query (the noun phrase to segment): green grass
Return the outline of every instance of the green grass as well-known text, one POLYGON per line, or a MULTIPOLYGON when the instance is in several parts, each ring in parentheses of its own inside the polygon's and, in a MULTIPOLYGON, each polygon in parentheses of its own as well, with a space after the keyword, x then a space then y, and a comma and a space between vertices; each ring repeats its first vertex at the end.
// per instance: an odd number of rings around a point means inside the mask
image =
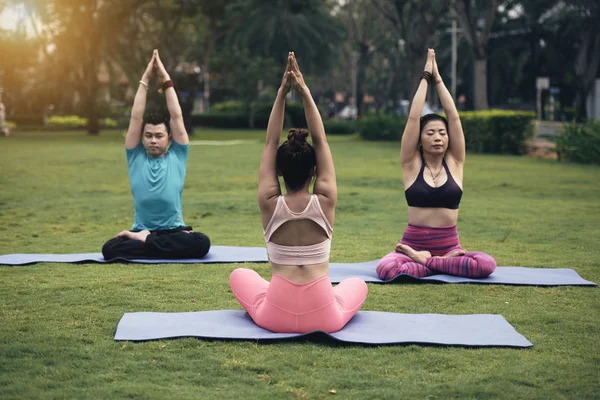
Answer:
MULTIPOLYGON (((400 398, 417 399, 476 398, 593 399, 600 393, 600 301, 598 288, 564 287, 552 288, 472 285, 371 285, 364 309, 410 313, 500 313, 535 345, 532 349, 475 349, 411 346, 368 347, 304 341, 266 344, 179 339, 134 344, 112 340, 118 321, 125 311, 190 311, 240 308, 228 288, 228 274, 239 265, 38 264, 24 267, 0 267, 0 398, 180 398, 400 398)), ((79 131, 18 133, 0 140, 0 253, 66 253, 99 252, 103 242, 132 223, 132 204, 121 131, 109 131, 92 138, 79 131)), ((597 242, 600 222, 600 168, 519 157, 469 155, 458 226, 464 248, 489 252, 502 265, 573 268, 586 279, 600 283, 600 247, 597 242)), ((338 177, 339 197, 331 261, 356 262, 379 258, 393 248, 406 226, 406 203, 403 197, 397 143, 364 142, 352 137, 330 137, 338 177)), ((264 132, 199 130, 193 140, 247 138, 256 142, 233 146, 191 146, 183 202, 185 222, 208 234, 215 245, 264 246, 256 197, 256 179, 264 132)), ((268 278, 267 264, 246 264, 268 278)))

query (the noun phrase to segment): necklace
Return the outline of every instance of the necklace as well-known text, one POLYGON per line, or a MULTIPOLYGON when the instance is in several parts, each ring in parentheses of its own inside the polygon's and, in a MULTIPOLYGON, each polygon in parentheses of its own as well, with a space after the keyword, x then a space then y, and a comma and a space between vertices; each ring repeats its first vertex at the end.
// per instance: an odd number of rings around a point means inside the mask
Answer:
POLYGON ((443 165, 440 169, 436 175, 435 173, 435 177, 430 167, 426 165, 427 169, 431 172, 430 173, 434 184, 437 188, 436 179, 440 174, 443 169, 443 165))

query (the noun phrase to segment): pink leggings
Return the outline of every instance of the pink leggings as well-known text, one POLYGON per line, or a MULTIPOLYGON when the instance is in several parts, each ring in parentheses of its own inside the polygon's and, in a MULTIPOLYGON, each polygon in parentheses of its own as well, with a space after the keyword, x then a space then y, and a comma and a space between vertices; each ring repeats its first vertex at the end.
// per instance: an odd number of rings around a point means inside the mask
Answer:
POLYGON ((424 265, 413 261, 410 257, 394 251, 382 258, 378 263, 376 269, 378 276, 384 280, 389 280, 400 274, 405 274, 417 277, 423 277, 435 274, 444 274, 474 278, 484 278, 493 273, 496 267, 496 261, 492 256, 481 252, 468 252, 461 256, 445 258, 439 258, 457 249, 462 249, 460 245, 456 226, 435 228, 416 226, 409 224, 400 242, 409 246, 417 251, 429 251, 432 255, 424 265))
POLYGON ((240 268, 233 271, 230 276, 230 284, 233 294, 257 325, 269 330, 280 333, 304 333, 319 330, 329 333, 335 332, 343 328, 362 306, 366 298, 368 290, 364 280, 357 278, 348 278, 333 288, 327 275, 305 284, 296 284, 278 275, 273 275, 270 283, 261 277, 258 273, 250 269, 240 268))

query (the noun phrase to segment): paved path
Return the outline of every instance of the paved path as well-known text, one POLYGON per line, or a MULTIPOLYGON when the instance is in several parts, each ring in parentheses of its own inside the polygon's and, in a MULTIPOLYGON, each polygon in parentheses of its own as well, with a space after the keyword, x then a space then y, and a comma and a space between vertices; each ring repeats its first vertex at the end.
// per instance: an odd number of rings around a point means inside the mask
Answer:
POLYGON ((565 124, 564 122, 544 121, 539 121, 535 121, 535 137, 527 142, 527 151, 528 155, 536 157, 554 159, 558 159, 555 150, 556 146, 554 142, 546 139, 543 137, 551 137, 556 135, 561 131, 565 124))

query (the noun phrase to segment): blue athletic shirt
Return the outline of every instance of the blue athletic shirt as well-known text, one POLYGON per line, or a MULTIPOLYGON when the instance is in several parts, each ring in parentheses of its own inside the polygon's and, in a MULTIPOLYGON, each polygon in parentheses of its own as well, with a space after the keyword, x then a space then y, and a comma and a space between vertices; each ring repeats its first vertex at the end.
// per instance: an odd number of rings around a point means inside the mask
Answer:
POLYGON ((133 149, 126 149, 130 182, 134 203, 134 219, 132 230, 164 230, 176 228, 185 225, 183 220, 181 200, 185 177, 189 144, 183 145, 173 140, 167 152, 163 157, 155 158, 150 157, 141 142, 133 149))

